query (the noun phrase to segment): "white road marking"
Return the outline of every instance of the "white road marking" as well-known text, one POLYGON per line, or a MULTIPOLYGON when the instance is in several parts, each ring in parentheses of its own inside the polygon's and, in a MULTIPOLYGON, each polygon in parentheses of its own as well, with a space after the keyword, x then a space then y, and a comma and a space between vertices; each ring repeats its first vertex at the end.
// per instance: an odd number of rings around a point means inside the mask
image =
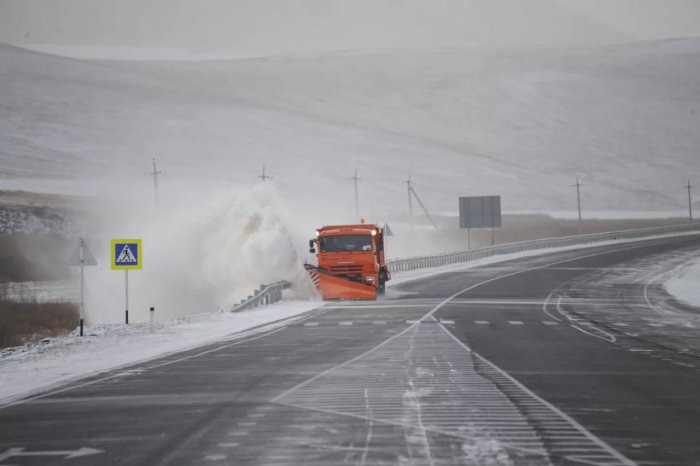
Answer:
POLYGON ((444 325, 455 325, 455 321, 454 320, 450 320, 440 319, 440 323, 444 325))
POLYGON ((244 422, 240 422, 239 421, 238 426, 255 426, 259 423, 252 421, 245 421, 244 422))
POLYGON ((548 326, 552 326, 559 325, 559 323, 554 321, 542 321, 543 324, 548 326))
POLYGON ((572 328, 573 328, 583 333, 610 343, 615 343, 617 340, 614 335, 598 327, 592 323, 584 321, 578 318, 573 317, 561 308, 562 297, 559 295, 556 306, 557 312, 568 320, 572 328))
POLYGON ((508 324, 513 325, 523 325, 525 324, 521 321, 508 321, 508 324))
POLYGON ((239 446, 240 444, 236 442, 226 442, 222 443, 219 443, 217 446, 221 448, 235 448, 239 446))
POLYGON ((229 435, 238 437, 245 436, 246 436, 250 433, 246 431, 232 431, 234 432, 230 432, 229 435))
POLYGON ((546 298, 543 304, 543 311, 546 315, 550 317, 556 321, 561 321, 561 319, 550 313, 547 309, 548 304, 550 300, 553 296, 558 296, 560 299, 561 297, 553 291, 546 297, 546 298))
POLYGON ((479 325, 488 325, 491 323, 488 321, 478 320, 473 322, 476 324, 479 325))
POLYGON ((352 326, 353 324, 353 322, 351 321, 342 321, 337 323, 339 324, 337 325, 344 326, 352 326))
POLYGON ((66 457, 63 459, 70 459, 104 453, 104 451, 102 450, 86 447, 82 447, 77 450, 71 450, 61 451, 57 450, 49 451, 26 451, 26 447, 18 447, 14 448, 11 448, 0 454, 0 462, 8 458, 21 456, 26 457, 49 456, 59 456, 66 457))
POLYGON ((303 326, 308 327, 312 327, 319 326, 319 322, 308 322, 303 324, 305 325, 303 326))
POLYGON ((214 454, 212 455, 208 455, 204 456, 204 460, 207 461, 222 461, 228 458, 228 456, 223 454, 214 454))

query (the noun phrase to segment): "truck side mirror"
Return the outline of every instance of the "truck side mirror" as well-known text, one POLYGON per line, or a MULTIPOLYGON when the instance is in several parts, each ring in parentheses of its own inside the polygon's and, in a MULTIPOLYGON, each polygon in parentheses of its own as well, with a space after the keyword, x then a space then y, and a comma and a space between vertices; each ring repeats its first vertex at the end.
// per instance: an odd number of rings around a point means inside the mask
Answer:
POLYGON ((310 248, 309 251, 309 253, 313 253, 312 254, 316 252, 316 249, 314 248, 310 248))
POLYGON ((310 241, 309 239, 309 248, 314 248, 315 240, 311 239, 310 241))

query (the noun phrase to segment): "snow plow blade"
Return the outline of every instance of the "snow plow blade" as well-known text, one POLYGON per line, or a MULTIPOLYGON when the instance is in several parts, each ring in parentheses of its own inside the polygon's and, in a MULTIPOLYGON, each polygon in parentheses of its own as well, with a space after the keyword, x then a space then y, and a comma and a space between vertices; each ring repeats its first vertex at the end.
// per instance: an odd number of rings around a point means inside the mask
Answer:
POLYGON ((341 277, 335 276, 322 269, 309 264, 304 265, 312 280, 321 294, 324 300, 377 300, 377 290, 372 286, 352 281, 341 277))

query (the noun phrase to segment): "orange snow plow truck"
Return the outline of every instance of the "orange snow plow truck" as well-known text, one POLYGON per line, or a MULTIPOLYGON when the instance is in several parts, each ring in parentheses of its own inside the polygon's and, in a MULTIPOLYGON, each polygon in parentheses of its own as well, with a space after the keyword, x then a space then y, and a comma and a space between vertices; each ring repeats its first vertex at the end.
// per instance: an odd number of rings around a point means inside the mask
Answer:
POLYGON ((375 225, 362 223, 355 225, 326 226, 316 230, 316 238, 309 241, 310 253, 317 253, 318 266, 304 264, 324 300, 376 300, 378 295, 384 294, 386 283, 390 278, 390 273, 385 263, 384 250, 384 231, 375 225))

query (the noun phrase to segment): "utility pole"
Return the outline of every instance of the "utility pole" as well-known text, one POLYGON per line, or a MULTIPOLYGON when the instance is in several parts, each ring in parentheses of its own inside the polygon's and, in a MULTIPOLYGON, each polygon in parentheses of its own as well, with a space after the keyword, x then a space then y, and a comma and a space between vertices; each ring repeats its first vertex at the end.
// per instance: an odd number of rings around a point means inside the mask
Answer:
POLYGON ((258 176, 263 182, 267 181, 268 179, 272 179, 272 177, 267 175, 266 174, 266 168, 265 164, 263 164, 262 171, 262 175, 258 176))
POLYGON ((688 180, 688 183, 686 187, 688 192, 688 201, 689 217, 689 221, 691 225, 693 222, 692 204, 691 195, 691 190, 693 186, 690 184, 690 180, 688 180))
POLYGON ((359 218, 359 207, 358 186, 358 182, 360 179, 358 178, 357 169, 355 169, 354 177, 352 179, 354 180, 355 198, 356 213, 359 218))
POLYGON ((156 207, 158 209, 159 207, 158 176, 167 173, 164 171, 158 171, 156 165, 155 156, 152 160, 153 164, 153 172, 149 173, 149 175, 153 176, 154 182, 154 191, 156 207))
POLYGON ((411 231, 413 232, 414 228, 413 218, 412 201, 412 186, 413 184, 411 180, 411 174, 409 174, 408 180, 405 182, 407 185, 408 203, 410 222, 411 231))
POLYGON ((432 224, 436 231, 440 231, 438 227, 432 218, 427 209, 417 194, 413 187, 409 187, 410 191, 415 198, 418 202, 420 206, 432 224))
POLYGON ((577 176, 575 186, 577 191, 578 211, 578 232, 580 236, 582 233, 582 222, 581 205, 580 188, 584 185, 580 185, 579 180, 577 176))

